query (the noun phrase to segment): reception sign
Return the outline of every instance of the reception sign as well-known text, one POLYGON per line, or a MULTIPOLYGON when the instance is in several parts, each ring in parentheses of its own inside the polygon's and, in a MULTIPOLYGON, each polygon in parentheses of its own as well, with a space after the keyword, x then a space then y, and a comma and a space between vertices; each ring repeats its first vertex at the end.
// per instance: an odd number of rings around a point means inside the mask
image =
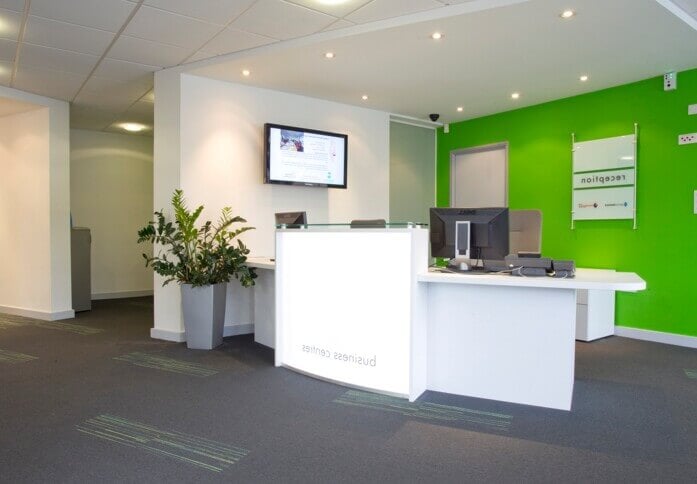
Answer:
POLYGON ((574 220, 627 219, 634 219, 636 228, 636 151, 637 134, 577 143, 573 142, 572 209, 572 229, 574 220))

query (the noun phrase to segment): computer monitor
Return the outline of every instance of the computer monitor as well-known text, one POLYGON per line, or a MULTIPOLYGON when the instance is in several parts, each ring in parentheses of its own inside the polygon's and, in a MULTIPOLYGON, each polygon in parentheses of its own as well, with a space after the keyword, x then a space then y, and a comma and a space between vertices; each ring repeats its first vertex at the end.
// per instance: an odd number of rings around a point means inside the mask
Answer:
POLYGON ((305 211, 297 212, 291 212, 275 213, 275 221, 276 225, 284 225, 288 228, 299 228, 299 227, 307 224, 307 219, 305 211))
POLYGON ((431 253, 432 257, 446 257, 452 259, 489 260, 503 260, 509 252, 508 208, 430 208, 430 231, 431 253))

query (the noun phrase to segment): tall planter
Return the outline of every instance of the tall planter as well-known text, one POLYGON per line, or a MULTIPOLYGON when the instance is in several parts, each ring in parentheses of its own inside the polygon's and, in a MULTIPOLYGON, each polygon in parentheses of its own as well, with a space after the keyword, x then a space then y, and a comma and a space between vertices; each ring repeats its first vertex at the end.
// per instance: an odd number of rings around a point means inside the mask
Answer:
POLYGON ((226 293, 226 282, 212 285, 194 286, 190 284, 181 284, 182 307, 187 347, 191 349, 200 349, 207 350, 212 349, 222 344, 223 339, 226 293))

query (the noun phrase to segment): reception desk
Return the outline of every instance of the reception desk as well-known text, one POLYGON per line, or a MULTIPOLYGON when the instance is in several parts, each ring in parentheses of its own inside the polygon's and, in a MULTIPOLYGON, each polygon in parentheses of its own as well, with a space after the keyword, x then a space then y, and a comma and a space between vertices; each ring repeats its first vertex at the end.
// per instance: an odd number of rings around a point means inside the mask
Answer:
POLYGON ((350 229, 343 227, 278 230, 276 236, 275 297, 275 364, 329 381, 414 400, 427 390, 568 410, 571 406, 574 380, 575 330, 578 291, 640 291, 646 284, 637 274, 579 269, 575 278, 519 277, 496 274, 453 274, 433 272, 428 269, 428 231, 424 228, 350 229))

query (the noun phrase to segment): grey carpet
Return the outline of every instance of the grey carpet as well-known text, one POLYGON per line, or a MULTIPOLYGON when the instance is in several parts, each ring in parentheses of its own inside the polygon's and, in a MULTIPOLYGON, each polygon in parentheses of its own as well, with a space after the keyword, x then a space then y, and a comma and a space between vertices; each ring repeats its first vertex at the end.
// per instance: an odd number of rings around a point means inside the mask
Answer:
POLYGON ((146 298, 94 302, 92 312, 81 313, 58 331, 13 317, 4 326, 0 315, 0 380, 0 482, 588 482, 697 482, 697 380, 692 377, 697 367, 697 350, 611 337, 591 344, 578 343, 573 410, 566 412, 429 392, 413 405, 346 389, 273 366, 273 352, 254 343, 251 336, 227 338, 223 346, 211 352, 188 350, 185 345, 151 340, 152 302, 146 298))

